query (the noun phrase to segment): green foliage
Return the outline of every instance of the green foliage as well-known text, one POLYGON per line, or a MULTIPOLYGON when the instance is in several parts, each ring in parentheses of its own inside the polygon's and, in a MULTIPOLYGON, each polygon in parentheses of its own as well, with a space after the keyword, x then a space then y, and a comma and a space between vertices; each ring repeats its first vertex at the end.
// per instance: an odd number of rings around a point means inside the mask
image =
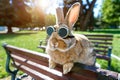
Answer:
POLYGON ((45 25, 44 20, 45 22, 44 17, 45 17, 44 14, 43 9, 42 11, 41 7, 36 6, 34 2, 34 0, 0 0, 0 25, 2 25, 12 27, 34 27, 39 26, 43 27, 45 25), (29 3, 29 5, 27 4, 25 3, 29 3))
POLYGON ((13 8, 11 4, 10 6, 9 0, 0 0, 0 25, 11 25, 11 24, 13 20, 12 19, 14 18, 11 18, 15 15, 13 13, 13 8))
POLYGON ((27 12, 25 8, 26 8, 27 5, 24 3, 24 0, 18 0, 20 1, 16 0, 1 0, 0 3, 0 14, 1 12, 0 17, 0 25, 11 26, 19 26, 24 24, 24 25, 29 22, 31 22, 31 15, 27 12), (12 1, 11 3, 9 2, 12 1))
POLYGON ((102 18, 103 22, 107 23, 111 25, 118 26, 120 25, 120 0, 104 0, 102 7, 102 11, 101 9, 102 14, 102 18))
POLYGON ((94 32, 101 33, 106 33, 115 34, 119 34, 120 33, 120 29, 94 29, 93 33, 94 32))
POLYGON ((55 20, 55 15, 50 14, 46 14, 45 21, 45 26, 55 25, 56 19, 55 20))
POLYGON ((80 2, 81 6, 80 7, 80 12, 78 20, 75 25, 75 27, 74 25, 75 30, 87 31, 87 29, 93 30, 91 29, 94 29, 90 27, 93 27, 94 18, 93 14, 94 16, 93 9, 95 4, 97 0, 64 0, 64 7, 65 5, 64 10, 64 11, 65 16, 67 12, 71 5, 75 3, 76 2, 80 2))
POLYGON ((39 41, 45 39, 46 35, 46 33, 41 31, 41 32, 38 33, 30 31, 31 32, 26 31, 25 32, 21 32, 12 34, 0 34, 0 78, 2 78, 6 76, 8 76, 8 75, 5 70, 5 64, 6 58, 6 54, 3 48, 2 47, 2 43, 6 43, 16 46, 32 50, 40 52, 41 52, 43 51, 36 47, 39 45, 39 41))

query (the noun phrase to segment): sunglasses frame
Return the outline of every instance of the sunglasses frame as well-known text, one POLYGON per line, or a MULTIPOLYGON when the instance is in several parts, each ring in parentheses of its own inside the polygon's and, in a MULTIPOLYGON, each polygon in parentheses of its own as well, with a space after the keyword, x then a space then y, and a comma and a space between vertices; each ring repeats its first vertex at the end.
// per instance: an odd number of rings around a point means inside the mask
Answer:
POLYGON ((52 26, 48 26, 50 27, 47 27, 46 31, 49 36, 51 36, 52 33, 56 31, 54 27, 52 26), (48 28, 52 28, 53 32, 50 34, 48 34, 48 30, 47 32, 48 28))
MULTIPOLYGON (((69 36, 70 32, 70 30, 66 27, 65 26, 63 27, 58 28, 57 32, 60 37, 65 38, 68 36, 69 36), (61 28, 62 30, 64 28, 67 32, 68 33, 64 36, 62 36, 64 37, 60 36, 59 32, 61 28)), ((49 36, 50 36, 52 35, 48 34, 48 30, 47 32, 48 28, 52 28, 53 32, 51 34, 54 32, 56 32, 55 28, 52 26, 48 26, 50 27, 47 27, 46 31, 49 36)))
POLYGON ((67 27, 63 26, 65 27, 60 27, 57 32, 58 32, 58 35, 63 38, 66 38, 68 35, 69 37, 70 31, 67 27), (60 36, 59 32, 61 28, 62 30, 64 28, 67 32, 67 33, 64 37, 60 36))

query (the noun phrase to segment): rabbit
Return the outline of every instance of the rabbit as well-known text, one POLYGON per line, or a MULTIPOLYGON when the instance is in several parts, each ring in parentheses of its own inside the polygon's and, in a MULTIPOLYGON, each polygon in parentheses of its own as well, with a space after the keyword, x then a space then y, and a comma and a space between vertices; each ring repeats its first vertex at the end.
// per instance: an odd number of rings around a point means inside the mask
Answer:
POLYGON ((78 2, 74 3, 68 11, 65 18, 64 19, 63 9, 61 8, 57 8, 56 11, 56 25, 48 27, 47 31, 46 29, 48 36, 49 34, 48 44, 47 42, 46 52, 49 56, 49 68, 55 68, 57 64, 63 65, 63 74, 68 74, 66 73, 70 72, 73 67, 75 62, 77 62, 87 65, 94 65, 95 59, 95 54, 93 53, 93 49, 92 44, 88 39, 88 38, 83 35, 79 34, 74 34, 72 33, 72 29, 78 18, 80 9, 80 4, 81 3, 78 2))

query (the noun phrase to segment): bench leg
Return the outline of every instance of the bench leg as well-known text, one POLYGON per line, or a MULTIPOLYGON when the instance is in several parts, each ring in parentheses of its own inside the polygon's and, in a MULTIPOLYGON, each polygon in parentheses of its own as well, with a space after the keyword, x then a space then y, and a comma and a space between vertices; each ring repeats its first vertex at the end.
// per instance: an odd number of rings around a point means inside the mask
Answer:
POLYGON ((12 75, 11 73, 11 80, 15 80, 16 75, 12 75))
POLYGON ((6 71, 11 74, 11 80, 15 80, 17 72, 18 72, 18 69, 13 71, 11 70, 9 65, 10 63, 10 57, 11 56, 7 55, 6 66, 6 71))
POLYGON ((8 44, 3 44, 3 46, 5 50, 7 55, 6 62, 6 72, 8 72, 11 76, 11 80, 15 80, 16 75, 18 71, 18 69, 12 71, 10 68, 11 59, 10 52, 6 49, 6 45, 8 44))
POLYGON ((10 64, 10 60, 11 58, 9 54, 7 55, 6 66, 6 71, 11 74, 11 80, 15 80, 16 75, 18 71, 18 69, 13 71, 11 70, 9 64, 10 64))
POLYGON ((113 47, 109 46, 108 51, 108 55, 110 58, 110 60, 108 62, 108 70, 110 70, 111 66, 111 60, 112 48, 113 47))
POLYGON ((108 70, 112 69, 111 68, 111 61, 112 60, 108 61, 108 70))

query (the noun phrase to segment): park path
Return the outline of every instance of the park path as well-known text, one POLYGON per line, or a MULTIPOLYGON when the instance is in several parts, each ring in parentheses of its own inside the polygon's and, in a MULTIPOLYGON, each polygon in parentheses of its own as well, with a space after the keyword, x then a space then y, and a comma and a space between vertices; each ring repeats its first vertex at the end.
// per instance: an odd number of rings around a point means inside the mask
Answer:
MULTIPOLYGON (((13 30, 13 32, 15 32, 19 31, 19 28, 12 28, 13 30)), ((2 33, 6 33, 8 31, 6 30, 4 31, 0 31, 0 35, 2 33)))
POLYGON ((116 59, 120 61, 120 58, 117 56, 113 54, 111 56, 116 59))

